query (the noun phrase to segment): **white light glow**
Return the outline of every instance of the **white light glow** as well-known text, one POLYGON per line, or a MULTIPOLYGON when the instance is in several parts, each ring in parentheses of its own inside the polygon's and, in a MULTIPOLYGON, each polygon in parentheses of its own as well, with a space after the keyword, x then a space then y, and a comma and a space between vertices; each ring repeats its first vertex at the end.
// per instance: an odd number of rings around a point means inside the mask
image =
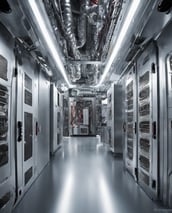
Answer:
POLYGON ((57 207, 55 212, 60 213, 70 213, 71 211, 71 200, 73 196, 73 191, 74 181, 74 177, 72 172, 67 175, 67 178, 65 182, 65 186, 63 187, 60 199, 57 202, 57 207))
POLYGON ((119 211, 115 211, 114 207, 114 203, 112 199, 113 196, 112 195, 110 191, 110 189, 107 184, 103 176, 101 174, 99 180, 100 188, 101 202, 103 210, 103 212, 114 213, 119 211))
POLYGON ((73 87, 72 86, 69 81, 67 76, 65 70, 62 60, 61 61, 60 56, 56 47, 56 45, 53 40, 52 37, 51 32, 48 30, 44 20, 44 18, 40 12, 39 8, 38 7, 37 2, 39 2, 40 1, 32 0, 28 0, 30 6, 34 15, 36 20, 37 20, 37 25, 38 23, 40 30, 41 28, 42 35, 53 58, 56 64, 64 78, 67 83, 69 87, 73 87))
POLYGON ((139 5, 140 1, 141 0, 133 0, 128 13, 125 19, 124 23, 120 32, 114 46, 112 50, 112 53, 109 58, 106 64, 105 69, 101 77, 100 82, 95 86, 99 88, 105 79, 110 69, 112 64, 120 49, 125 36, 126 36, 126 34, 130 25, 139 5))

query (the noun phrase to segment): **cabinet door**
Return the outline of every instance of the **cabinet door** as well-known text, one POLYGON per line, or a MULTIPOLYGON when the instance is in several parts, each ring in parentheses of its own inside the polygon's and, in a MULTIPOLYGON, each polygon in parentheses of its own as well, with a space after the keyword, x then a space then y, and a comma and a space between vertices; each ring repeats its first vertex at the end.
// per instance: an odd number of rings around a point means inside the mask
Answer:
POLYGON ((136 75, 134 71, 134 67, 132 67, 127 75, 126 81, 125 98, 125 122, 126 126, 125 141, 125 164, 127 169, 136 180, 137 159, 137 146, 136 127, 136 114, 137 110, 136 103, 136 75))
POLYGON ((36 136, 35 135, 35 128, 34 110, 35 112, 34 103, 34 95, 36 94, 35 85, 35 79, 33 67, 29 65, 26 61, 23 61, 23 65, 18 69, 17 80, 17 142, 16 146, 17 168, 17 184, 18 198, 21 198, 23 193, 29 188, 35 177, 35 145, 34 141, 36 136))
POLYGON ((156 199, 158 195, 158 136, 157 132, 158 118, 158 96, 157 73, 157 53, 155 45, 152 43, 144 51, 139 58, 137 62, 138 82, 138 142, 138 179, 139 183, 144 189, 151 197, 156 199))

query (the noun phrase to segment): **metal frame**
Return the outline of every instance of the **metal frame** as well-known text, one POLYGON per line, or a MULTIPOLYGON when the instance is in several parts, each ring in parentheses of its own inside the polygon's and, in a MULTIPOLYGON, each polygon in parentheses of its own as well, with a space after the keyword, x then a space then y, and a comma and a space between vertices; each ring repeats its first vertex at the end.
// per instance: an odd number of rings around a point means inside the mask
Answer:
POLYGON ((14 203, 15 189, 15 175, 13 167, 14 153, 13 149, 14 139, 14 132, 12 120, 12 112, 13 106, 11 105, 12 101, 12 85, 13 87, 12 81, 13 73, 14 75, 15 59, 13 53, 14 40, 13 40, 12 36, 3 25, 0 24, 0 44, 1 42, 0 55, 2 55, 7 61, 7 80, 0 78, 0 85, 4 86, 8 91, 7 99, 8 101, 7 105, 8 119, 8 127, 7 138, 4 140, 0 140, 0 145, 4 144, 8 146, 8 163, 0 167, 0 199, 1 199, 8 193, 8 197, 9 201, 4 203, 2 208, 0 210, 1 213, 9 212, 11 211, 13 203, 14 203))
POLYGON ((137 125, 136 127, 137 121, 137 103, 136 105, 137 95, 136 90, 137 86, 136 77, 135 68, 133 65, 132 67, 129 71, 126 77, 125 83, 126 85, 125 87, 127 88, 129 85, 130 83, 131 87, 129 88, 130 90, 131 91, 127 91, 127 89, 125 89, 125 125, 124 127, 126 132, 125 133, 125 146, 124 153, 125 157, 124 159, 125 165, 130 174, 134 177, 135 180, 137 180, 137 147, 137 125), (127 96, 128 92, 131 92, 133 92, 132 93, 131 100, 127 96), (129 138, 128 135, 128 131, 131 131, 131 134, 132 138, 129 138), (128 106, 129 103, 132 99, 132 104, 128 106), (127 108, 131 106, 133 107, 131 108, 127 108), (131 152, 132 150, 132 154, 131 152))
POLYGON ((157 79, 158 81, 157 58, 157 50, 155 44, 151 43, 144 51, 141 55, 137 61, 137 68, 138 74, 137 78, 138 84, 138 104, 139 102, 138 109, 138 182, 144 189, 153 199, 157 199, 159 191, 158 161, 158 146, 159 141, 158 128, 159 123, 158 122, 158 86, 157 79), (148 110, 145 114, 145 104, 148 104, 148 110), (146 75, 149 75, 147 80, 146 75))
POLYGON ((17 132, 16 153, 17 153, 16 158, 17 169, 16 174, 17 182, 17 201, 19 201, 22 197, 23 193, 25 193, 31 185, 35 179, 36 177, 36 157, 35 159, 36 151, 36 145, 37 139, 35 133, 36 120, 35 115, 37 111, 35 109, 37 97, 37 89, 36 91, 37 86, 35 83, 35 75, 34 71, 35 69, 35 65, 28 57, 28 55, 23 55, 22 62, 23 63, 20 67, 18 64, 17 83, 17 128, 18 128, 17 132), (25 145, 25 126, 24 113, 27 113, 32 114, 32 134, 29 136, 32 137, 32 155, 29 159, 25 160, 24 161, 25 145), (27 75, 32 81, 32 106, 29 106, 29 105, 25 103, 25 75, 27 75), (26 177, 24 176, 28 173, 25 173, 31 168, 32 168, 32 172, 31 177, 27 183, 26 182, 26 177))

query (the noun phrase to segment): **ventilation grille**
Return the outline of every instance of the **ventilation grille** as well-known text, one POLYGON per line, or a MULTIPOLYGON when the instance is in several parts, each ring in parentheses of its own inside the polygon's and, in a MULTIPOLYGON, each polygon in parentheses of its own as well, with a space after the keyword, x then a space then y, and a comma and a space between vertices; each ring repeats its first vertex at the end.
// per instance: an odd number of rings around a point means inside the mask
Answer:
POLYGON ((129 147, 127 147, 127 155, 130 160, 134 159, 133 158, 133 149, 129 147))
POLYGON ((32 106, 32 80, 29 76, 25 74, 25 104, 30 105, 28 106, 32 106))
POLYGON ((0 210, 4 208, 10 200, 11 196, 11 193, 10 192, 6 193, 3 197, 0 198, 0 210))
POLYGON ((28 106, 32 106, 32 93, 26 90, 25 91, 25 104, 30 105, 28 106))
POLYGON ((150 147, 150 143, 148 139, 141 138, 140 141, 140 148, 144 151, 149 153, 150 147))
POLYGON ((146 86, 149 82, 149 71, 147 71, 144 75, 140 77, 139 81, 140 87, 142 87, 146 86))
POLYGON ((7 61, 1 54, 0 57, 0 78, 6 81, 8 80, 7 77, 7 61))
POLYGON ((141 132, 144 133, 150 133, 150 122, 148 121, 143 121, 139 123, 139 127, 141 132))
POLYGON ((148 172, 149 172, 150 166, 149 159, 145 158, 147 157, 141 156, 140 157, 140 166, 145 170, 148 172))
POLYGON ((32 177, 33 175, 33 171, 32 167, 26 171, 25 174, 25 186, 27 184, 32 177))
POLYGON ((31 113, 29 113, 25 112, 24 115, 24 119, 25 129, 24 127, 25 131, 24 129, 25 134, 25 138, 24 153, 24 159, 25 161, 32 157, 32 143, 33 127, 32 125, 33 121, 33 117, 31 113))
POLYGON ((140 172, 140 178, 145 184, 149 186, 149 176, 142 172, 140 172))
POLYGON ((26 73, 25 76, 25 88, 29 90, 30 91, 32 91, 32 80, 26 73))
POLYGON ((8 145, 4 144, 5 145, 0 145, 0 167, 1 167, 8 163, 8 145))
POLYGON ((150 103, 147 103, 139 106, 139 110, 140 116, 145 116, 150 114, 150 103))

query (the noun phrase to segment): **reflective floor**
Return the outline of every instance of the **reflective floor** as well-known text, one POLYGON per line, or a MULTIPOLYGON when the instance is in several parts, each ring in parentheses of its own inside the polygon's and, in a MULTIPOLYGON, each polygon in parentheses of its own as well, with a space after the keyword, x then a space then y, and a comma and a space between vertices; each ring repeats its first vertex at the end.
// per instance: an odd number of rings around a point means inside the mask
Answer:
POLYGON ((154 203, 149 198, 135 182, 132 178, 123 168, 122 159, 118 157, 114 157, 108 150, 107 148, 100 143, 98 138, 93 137, 85 138, 77 138, 79 137, 66 140, 64 144, 60 150, 58 150, 52 160, 31 188, 26 194, 23 199, 12 213, 94 213, 124 213, 167 212, 164 211, 154 203))

